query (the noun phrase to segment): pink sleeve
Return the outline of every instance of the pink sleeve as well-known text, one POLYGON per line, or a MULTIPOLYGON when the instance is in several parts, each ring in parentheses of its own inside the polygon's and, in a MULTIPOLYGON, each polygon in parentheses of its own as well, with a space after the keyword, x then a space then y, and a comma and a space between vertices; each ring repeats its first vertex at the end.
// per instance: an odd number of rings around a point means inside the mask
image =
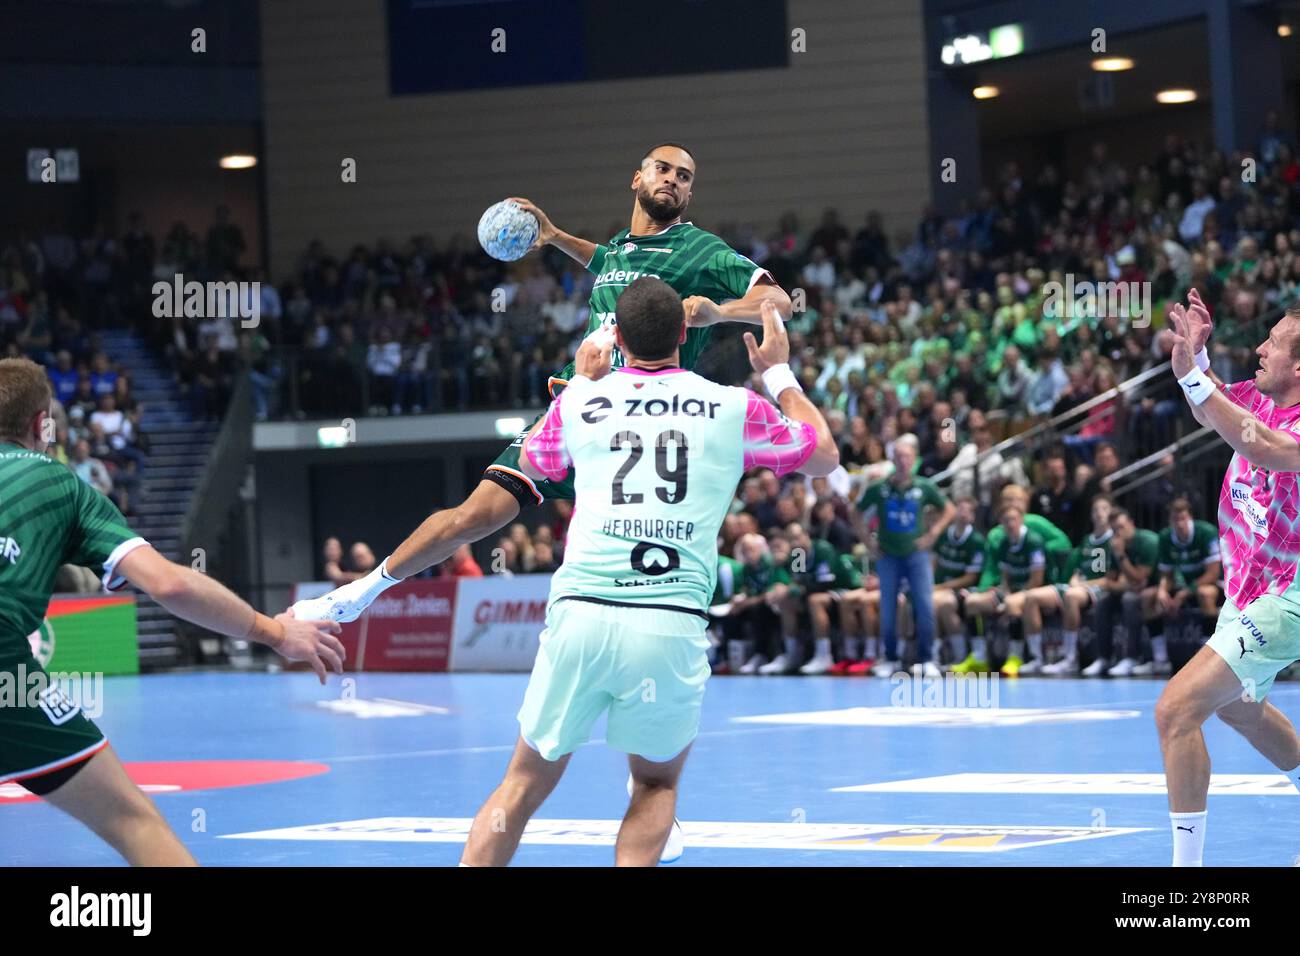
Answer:
POLYGON ((534 469, 548 479, 559 480, 564 478, 572 462, 564 440, 560 407, 563 393, 560 398, 556 398, 551 404, 540 427, 524 444, 523 452, 534 469))
POLYGON ((1230 400, 1244 409, 1250 409, 1259 393, 1253 380, 1248 379, 1234 383, 1225 383, 1222 387, 1222 393, 1230 400))
POLYGON ((817 439, 813 425, 790 420, 768 401, 752 391, 748 395, 745 421, 743 431, 743 468, 769 467, 779 476, 795 471, 805 464, 815 450, 817 439))

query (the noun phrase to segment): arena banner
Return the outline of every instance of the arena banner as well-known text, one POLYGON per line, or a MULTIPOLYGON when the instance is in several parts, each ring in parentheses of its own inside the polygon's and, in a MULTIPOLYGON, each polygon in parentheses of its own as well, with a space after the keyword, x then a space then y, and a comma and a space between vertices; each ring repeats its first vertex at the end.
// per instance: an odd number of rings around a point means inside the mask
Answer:
POLYGON ((451 667, 455 671, 530 671, 538 648, 538 638, 543 628, 551 574, 528 574, 508 577, 498 575, 460 579, 455 620, 451 667))
POLYGON ((139 673, 139 663, 136 603, 134 596, 55 595, 51 600, 40 628, 28 637, 34 655, 50 672, 73 673, 134 674, 139 673))
MULTIPOLYGON (((342 625, 341 639, 347 651, 346 671, 447 671, 449 665, 457 582, 453 579, 413 579, 394 586, 383 593, 357 621, 342 625)), ((326 594, 329 585, 299 584, 295 589, 294 601, 326 594)))

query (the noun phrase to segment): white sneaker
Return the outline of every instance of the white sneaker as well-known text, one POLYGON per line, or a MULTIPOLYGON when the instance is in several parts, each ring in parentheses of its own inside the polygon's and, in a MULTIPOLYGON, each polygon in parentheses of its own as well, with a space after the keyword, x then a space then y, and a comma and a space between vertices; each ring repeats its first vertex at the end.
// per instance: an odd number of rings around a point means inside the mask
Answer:
POLYGON ((1040 674, 1044 668, 1041 659, 1036 658, 1022 663, 1017 674, 1021 676, 1031 676, 1040 674))
POLYGON ((943 676, 943 673, 938 665, 933 661, 928 661, 924 663, 922 670, 922 676, 928 678, 938 678, 943 676))
POLYGON ((764 654, 754 654, 749 660, 740 667, 738 673, 744 675, 753 675, 758 673, 760 668, 768 662, 764 654))
MULTIPOLYGON (((680 859, 684 852, 684 836, 679 820, 674 817, 674 823, 660 858, 660 864, 666 864, 673 863, 680 859)), ((634 782, 630 773, 627 782, 627 791, 630 799, 633 793, 634 782)))
POLYGON ((1166 676, 1170 674, 1172 670, 1171 662, 1165 661, 1161 662, 1149 661, 1144 663, 1138 664, 1132 668, 1131 676, 1137 677, 1166 676))
POLYGON ((784 675, 789 669, 789 663, 786 655, 783 653, 777 656, 774 660, 758 668, 757 673, 761 675, 771 676, 776 675, 784 675))
POLYGON ((874 676, 886 678, 890 677, 901 668, 900 662, 894 661, 883 660, 875 664, 870 673, 874 676))
POLYGON ((912 664, 910 669, 910 673, 912 676, 919 677, 923 676, 924 670, 923 664, 919 662, 912 664))
POLYGON ((805 675, 823 675, 827 673, 835 663, 832 657, 814 657, 798 669, 799 673, 805 675))
POLYGON ((1136 659, 1126 657, 1122 659, 1109 669, 1107 673, 1112 677, 1129 677, 1134 676, 1134 670, 1137 665, 1136 659))
POLYGON ((1042 674, 1049 676, 1073 676, 1077 674, 1078 670, 1078 660, 1072 657, 1067 657, 1053 663, 1044 665, 1042 669, 1042 674))
POLYGON ((1106 673, 1109 663, 1108 659, 1099 657, 1093 661, 1090 665, 1081 672, 1083 677, 1097 677, 1102 676, 1106 673))

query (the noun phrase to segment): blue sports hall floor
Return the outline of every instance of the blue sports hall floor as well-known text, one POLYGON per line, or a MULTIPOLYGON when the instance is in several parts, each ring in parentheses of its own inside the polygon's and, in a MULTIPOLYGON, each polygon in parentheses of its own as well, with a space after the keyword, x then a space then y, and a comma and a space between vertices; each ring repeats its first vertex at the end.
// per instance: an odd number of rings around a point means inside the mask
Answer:
MULTIPOLYGON (((1170 856, 1167 808, 1152 711, 1163 683, 1155 680, 1000 680, 963 700, 941 700, 942 687, 862 678, 717 677, 709 683, 701 732, 687 765, 679 801, 688 849, 676 866, 1166 866, 1170 856)), ((361 674, 321 687, 310 674, 206 673, 107 678, 99 723, 130 770, 203 865, 455 866, 470 819, 500 778, 513 745, 526 675, 361 674)), ((1206 728, 1214 765, 1205 864, 1290 866, 1300 851, 1300 836, 1261 840, 1260 833, 1293 834, 1300 805, 1295 787, 1217 720, 1206 728)), ((613 835, 626 803, 626 759, 602 744, 600 724, 526 834, 515 865, 594 866, 611 864, 613 835)), ((113 852, 57 811, 12 784, 0 785, 0 865, 116 865, 113 852)), ((1300 685, 1281 684, 1269 698, 1292 716, 1300 714, 1300 685)))

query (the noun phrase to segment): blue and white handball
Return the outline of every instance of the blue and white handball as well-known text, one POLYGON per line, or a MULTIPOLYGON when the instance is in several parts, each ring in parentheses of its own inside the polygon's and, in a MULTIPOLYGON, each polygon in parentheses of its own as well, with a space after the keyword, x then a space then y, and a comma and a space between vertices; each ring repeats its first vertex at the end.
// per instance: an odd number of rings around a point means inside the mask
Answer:
POLYGON ((478 225, 478 239, 484 250, 494 258, 503 261, 516 261, 527 253, 536 239, 539 231, 539 222, 533 214, 524 210, 515 202, 504 200, 489 207, 482 216, 478 225))

